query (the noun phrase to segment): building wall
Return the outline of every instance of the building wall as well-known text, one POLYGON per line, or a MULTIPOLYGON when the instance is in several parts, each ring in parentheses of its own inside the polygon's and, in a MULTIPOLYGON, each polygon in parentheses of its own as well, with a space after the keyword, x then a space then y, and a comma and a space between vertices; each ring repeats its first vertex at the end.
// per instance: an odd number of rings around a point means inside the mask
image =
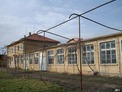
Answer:
MULTIPOLYGON (((122 74, 122 59, 121 55, 122 56, 121 52, 122 52, 120 48, 121 48, 120 42, 121 44, 122 37, 120 34, 119 36, 111 37, 107 37, 99 39, 94 40, 86 41, 82 44, 86 45, 93 44, 94 48, 94 64, 82 64, 82 73, 86 75, 93 74, 93 72, 97 72, 102 75, 113 76, 121 76, 122 74), (100 53, 101 55, 100 43, 104 42, 108 42, 111 41, 115 41, 116 49, 116 63, 101 64, 100 61, 101 63, 101 58, 100 53)), ((47 49, 47 52, 51 50, 55 51, 54 52, 54 64, 48 64, 48 60, 47 63, 47 70, 51 72, 66 73, 71 73, 76 74, 80 73, 79 71, 80 67, 79 52, 79 47, 78 50, 77 64, 68 64, 68 59, 67 55, 68 55, 67 45, 63 45, 65 46, 60 46, 47 49), (56 50, 59 48, 64 48, 64 53, 65 51, 64 55, 65 57, 64 64, 57 64, 56 61, 56 50)), ((48 55, 47 53, 47 57, 48 59, 48 55)), ((82 59, 83 61, 83 58, 82 59)))
POLYGON ((20 56, 23 55, 23 42, 19 43, 18 43, 14 45, 7 47, 7 51, 8 61, 9 67, 12 68, 22 66, 17 64, 20 62, 17 63, 17 60, 15 58, 20 56), (15 63, 16 60, 16 65, 15 63))
MULTIPOLYGON (((111 75, 117 75, 117 76, 122 73, 120 73, 120 67, 119 69, 120 65, 120 61, 121 63, 120 56, 120 47, 119 38, 121 37, 115 37, 117 38, 113 37, 112 38, 102 39, 103 40, 98 40, 98 44, 100 44, 100 42, 111 41, 115 40, 116 46, 116 59, 117 59, 115 64, 100 64, 100 62, 99 63, 98 67, 99 65, 99 72, 102 74, 109 75, 113 76, 111 75)), ((100 50, 100 46, 98 46, 98 52, 100 50)), ((99 61, 100 61, 100 57, 99 56, 99 61)), ((100 56, 100 53, 99 54, 100 56)))
MULTIPOLYGON (((7 56, 9 57, 8 62, 10 68, 15 68, 15 67, 24 69, 27 68, 25 69, 39 70, 40 68, 38 64, 34 64, 34 56, 33 59, 32 64, 29 64, 29 60, 28 56, 30 53, 30 52, 34 51, 33 54, 34 54, 37 49, 42 49, 43 45, 43 42, 31 40, 28 40, 18 43, 15 44, 7 47, 7 56), (21 63, 21 56, 23 56, 23 63, 21 63), (25 60, 25 54, 27 58, 25 60), (16 59, 19 58, 19 60, 16 59)), ((56 45, 58 43, 45 42, 45 47, 50 46, 56 45)))
MULTIPOLYGON (((82 44, 82 46, 91 45, 95 46, 94 47, 94 63, 88 64, 82 64, 82 73, 86 75, 90 75, 94 73, 94 72, 98 72, 100 75, 115 76, 122 76, 122 49, 121 51, 122 46, 121 45, 122 35, 115 35, 117 36, 113 36, 101 38, 90 40, 86 40, 80 44, 82 44), (115 41, 116 57, 116 63, 100 63, 101 61, 101 49, 100 44, 104 42, 109 42, 111 41, 115 41)), ((79 46, 74 43, 75 44, 69 44, 59 45, 47 48, 46 50, 47 66, 47 71, 53 72, 64 73, 79 74, 80 72, 80 57, 79 55, 80 51, 79 46), (76 46, 77 48, 77 63, 71 64, 68 63, 68 56, 69 58, 68 52, 68 48, 72 46, 76 46), (60 49, 64 49, 63 56, 64 54, 64 63, 59 64, 58 62, 57 64, 57 50, 60 49), (48 51, 50 51, 53 50, 54 63, 50 64, 47 62, 49 62, 48 57, 48 51)), ((33 70, 40 70, 40 54, 39 56, 39 60, 38 64, 35 64, 34 57, 33 55, 33 59, 32 64, 29 63, 29 58, 26 60, 28 68, 26 69, 33 70)), ((31 53, 33 54, 40 53, 43 51, 35 51, 31 53)), ((23 64, 19 64, 20 68, 24 68, 24 66, 23 64)), ((15 67, 15 66, 14 62, 12 62, 11 67, 15 67)), ((83 53, 81 56, 81 61, 84 61, 83 57, 83 53)), ((13 53, 9 53, 8 55, 12 57, 13 55, 13 53)), ((31 52, 27 52, 28 58, 30 53, 31 52)), ((30 48, 36 48, 34 45, 30 48)), ((83 52, 83 47, 82 49, 81 47, 82 51, 80 52, 83 52)), ((29 48, 29 45, 27 47, 29 48)), ((30 49, 28 49, 28 50, 29 51, 30 49)), ((14 61, 14 59, 12 60, 14 61)))

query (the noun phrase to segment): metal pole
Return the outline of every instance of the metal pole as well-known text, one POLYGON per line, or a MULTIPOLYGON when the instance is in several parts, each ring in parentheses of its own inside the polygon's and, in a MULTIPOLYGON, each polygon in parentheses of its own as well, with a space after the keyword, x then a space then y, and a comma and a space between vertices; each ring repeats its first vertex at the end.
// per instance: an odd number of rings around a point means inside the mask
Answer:
POLYGON ((70 15, 69 18, 73 15, 79 16, 78 17, 78 21, 79 25, 78 23, 79 27, 79 30, 78 28, 79 32, 79 36, 78 45, 80 50, 79 51, 79 57, 80 55, 79 59, 80 63, 79 61, 80 65, 80 84, 81 92, 82 92, 82 69, 81 56, 81 35, 80 22, 80 16, 82 15, 74 13, 70 15))
POLYGON ((79 56, 80 60, 80 74, 81 78, 80 76, 81 86, 81 92, 82 92, 82 67, 81 63, 82 65, 81 60, 81 37, 80 33, 81 35, 80 24, 80 16, 78 16, 79 20, 79 50, 80 48, 79 54, 80 58, 79 56))

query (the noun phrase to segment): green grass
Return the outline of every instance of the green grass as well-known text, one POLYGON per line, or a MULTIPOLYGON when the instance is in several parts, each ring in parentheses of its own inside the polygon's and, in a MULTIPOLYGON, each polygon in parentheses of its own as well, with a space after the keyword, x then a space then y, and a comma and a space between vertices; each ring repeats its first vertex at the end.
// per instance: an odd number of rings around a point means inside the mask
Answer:
POLYGON ((3 79, 9 79, 13 78, 12 75, 4 72, 0 72, 0 80, 3 79))
POLYGON ((55 84, 49 83, 51 82, 46 82, 46 84, 42 81, 35 79, 28 79, 16 78, 12 78, 12 76, 6 73, 0 72, 0 92, 67 92, 67 90, 62 87, 55 84))

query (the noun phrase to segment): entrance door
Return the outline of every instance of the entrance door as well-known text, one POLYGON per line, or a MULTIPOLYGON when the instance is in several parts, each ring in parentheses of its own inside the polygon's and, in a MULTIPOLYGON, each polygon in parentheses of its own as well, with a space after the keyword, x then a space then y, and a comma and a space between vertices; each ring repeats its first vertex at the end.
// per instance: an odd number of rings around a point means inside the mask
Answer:
POLYGON ((45 71, 46 71, 46 53, 45 52, 41 52, 40 55, 40 70, 45 71))

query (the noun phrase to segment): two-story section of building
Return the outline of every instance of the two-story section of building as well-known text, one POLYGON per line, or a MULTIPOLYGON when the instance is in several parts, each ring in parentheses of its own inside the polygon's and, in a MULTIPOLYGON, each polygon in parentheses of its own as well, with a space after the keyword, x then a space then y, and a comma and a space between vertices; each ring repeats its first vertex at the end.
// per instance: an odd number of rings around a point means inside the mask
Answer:
MULTIPOLYGON (((38 49, 43 49, 43 47, 49 47, 55 45, 57 45, 59 42, 60 44, 60 42, 50 38, 42 36, 37 34, 33 34, 29 33, 29 36, 22 38, 21 39, 10 44, 6 46, 7 50, 8 62, 8 66, 11 68, 16 68, 14 67, 19 68, 21 68, 26 69, 24 68, 28 69, 29 68, 28 65, 29 62, 27 61, 29 57, 33 56, 32 55, 31 52, 34 51, 36 51, 38 49)), ((33 62, 37 62, 37 57, 40 56, 38 53, 34 53, 35 59, 34 59, 35 61, 33 62)), ((29 61, 31 61, 30 59, 29 61)))

